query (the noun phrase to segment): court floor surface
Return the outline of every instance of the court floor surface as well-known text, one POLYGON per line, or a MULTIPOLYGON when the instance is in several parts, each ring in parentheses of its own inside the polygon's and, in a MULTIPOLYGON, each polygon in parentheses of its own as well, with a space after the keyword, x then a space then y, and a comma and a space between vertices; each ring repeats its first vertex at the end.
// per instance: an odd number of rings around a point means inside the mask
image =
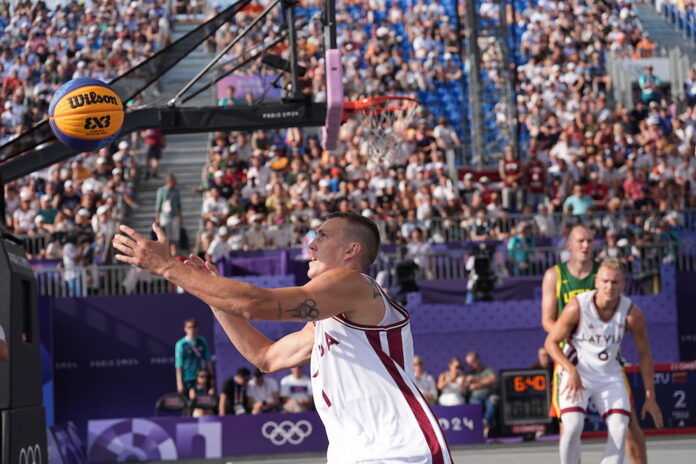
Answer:
MULTIPOLYGON (((557 442, 531 442, 512 444, 495 444, 453 447, 452 452, 455 463, 466 464, 518 464, 522 461, 537 464, 559 464, 557 442)), ((647 437, 649 462, 660 464, 687 464, 696 462, 696 435, 670 436, 647 437)), ((185 460, 175 461, 178 464, 326 464, 325 454, 313 453, 277 456, 248 456, 244 457, 197 460, 185 460)), ((583 453, 582 458, 584 463, 596 463, 600 461, 606 439, 585 439, 583 443, 583 453)))

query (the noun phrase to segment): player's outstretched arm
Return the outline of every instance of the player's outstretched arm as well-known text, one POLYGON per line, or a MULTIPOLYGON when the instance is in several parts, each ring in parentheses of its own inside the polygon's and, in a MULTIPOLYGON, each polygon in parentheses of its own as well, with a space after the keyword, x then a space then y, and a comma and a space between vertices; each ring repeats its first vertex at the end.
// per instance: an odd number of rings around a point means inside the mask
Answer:
MULTIPOLYGON (((114 239, 114 247, 121 252, 115 259, 134 265, 161 276, 212 306, 229 314, 249 320, 302 321, 308 322, 326 318, 342 313, 365 312, 369 307, 369 301, 380 294, 373 290, 360 273, 347 269, 334 269, 324 272, 303 286, 269 290, 245 283, 201 272, 171 257, 169 253, 169 243, 161 228, 153 223, 153 229, 157 235, 157 242, 147 239, 129 227, 121 225, 122 234, 117 234, 114 239)), ((370 324, 370 321, 354 320, 360 323, 370 324)), ((377 322, 382 319, 375 316, 377 322)))
POLYGON ((573 398, 577 397, 582 399, 582 391, 584 388, 579 375, 575 367, 564 354, 560 348, 559 344, 567 339, 579 322, 579 306, 576 299, 572 299, 566 306, 558 319, 553 326, 545 342, 545 348, 549 354, 556 362, 560 364, 570 377, 566 388, 568 397, 573 398))
POLYGON ((642 378, 645 390, 645 402, 642 409, 641 415, 641 419, 645 419, 646 413, 650 413, 657 428, 663 428, 663 420, 661 411, 656 402, 654 387, 654 372, 653 361, 648 339, 647 330, 644 317, 642 312, 634 303, 627 314, 627 328, 632 334, 639 357, 639 364, 642 378))
MULTIPOLYGON (((222 311, 212 306, 213 313, 230 340, 240 353, 250 362, 264 372, 274 372, 305 364, 310 360, 314 338, 314 327, 312 322, 308 322, 303 329, 287 335, 275 342, 266 337, 244 319, 222 311)), ((197 272, 219 276, 217 268, 209 262, 205 262, 197 256, 192 254, 184 264, 197 272)))
POLYGON ((550 268, 545 272, 542 283, 541 321, 543 329, 548 333, 550 333, 557 319, 557 299, 556 294, 557 274, 555 266, 550 268))

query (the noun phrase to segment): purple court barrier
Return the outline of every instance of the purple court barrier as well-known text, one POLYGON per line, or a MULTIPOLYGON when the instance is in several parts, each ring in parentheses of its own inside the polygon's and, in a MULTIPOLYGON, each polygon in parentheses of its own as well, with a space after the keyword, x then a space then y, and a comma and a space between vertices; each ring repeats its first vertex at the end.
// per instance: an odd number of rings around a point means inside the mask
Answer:
MULTIPOLYGON (((88 421, 87 462, 152 461, 199 458, 218 458, 224 456, 263 455, 308 452, 324 452, 328 445, 324 429, 317 413, 247 415, 235 416, 208 416, 203 418, 167 417, 97 420, 88 421)), ((462 405, 450 407, 437 406, 433 408, 450 445, 483 443, 481 405, 462 405)))

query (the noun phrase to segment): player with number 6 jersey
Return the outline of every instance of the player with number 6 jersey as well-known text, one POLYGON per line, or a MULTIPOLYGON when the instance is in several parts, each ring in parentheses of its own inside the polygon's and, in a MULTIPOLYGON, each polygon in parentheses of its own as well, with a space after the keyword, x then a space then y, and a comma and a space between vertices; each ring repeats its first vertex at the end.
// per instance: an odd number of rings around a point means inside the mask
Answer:
POLYGON ((564 425, 564 431, 560 439, 560 455, 562 464, 577 464, 580 460, 580 440, 589 401, 591 401, 607 423, 608 437, 602 464, 622 464, 625 456, 625 444, 632 407, 628 388, 618 356, 620 346, 626 332, 631 332, 639 355, 639 363, 645 389, 645 403, 642 410, 642 417, 650 413, 657 427, 662 428, 662 416, 655 400, 652 355, 650 351, 644 319, 640 309, 622 294, 625 285, 623 271, 619 262, 608 260, 600 265, 595 282, 596 290, 579 294, 566 307, 546 339, 545 348, 561 368, 559 379, 559 402, 561 419, 564 425), (559 343, 565 340, 569 350, 562 350, 559 343))

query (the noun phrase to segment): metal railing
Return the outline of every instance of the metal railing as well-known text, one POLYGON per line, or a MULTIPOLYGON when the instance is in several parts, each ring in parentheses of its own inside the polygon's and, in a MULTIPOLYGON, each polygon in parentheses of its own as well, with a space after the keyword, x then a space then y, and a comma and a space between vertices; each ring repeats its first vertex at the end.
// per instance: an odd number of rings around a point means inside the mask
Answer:
POLYGON ((104 265, 100 266, 81 267, 68 271, 59 268, 43 269, 34 270, 37 281, 38 294, 43 296, 62 297, 78 297, 102 295, 153 294, 173 293, 177 291, 176 287, 163 278, 151 274, 129 265, 104 265))
MULTIPOLYGON (((61 268, 35 269, 39 295, 57 297, 79 297, 99 295, 155 294, 170 293, 181 291, 164 279, 128 265, 105 265, 78 268, 66 272, 61 268)), ((627 270, 632 276, 632 280, 642 287, 641 293, 653 293, 659 291, 660 265, 671 264, 681 271, 696 271, 696 242, 685 242, 678 245, 671 243, 662 243, 650 245, 632 246, 627 250, 627 270)), ((492 269, 499 278, 514 276, 541 276, 550 267, 566 258, 564 251, 556 247, 535 247, 527 250, 526 266, 520 268, 504 246, 500 245, 493 253, 490 261, 492 269)), ((472 251, 464 249, 433 251, 414 257, 420 267, 416 278, 430 280, 464 280, 469 274, 466 265, 472 251)), ((396 281, 395 271, 400 258, 396 255, 383 253, 367 272, 375 278, 380 273, 385 288, 390 288, 396 281)))

